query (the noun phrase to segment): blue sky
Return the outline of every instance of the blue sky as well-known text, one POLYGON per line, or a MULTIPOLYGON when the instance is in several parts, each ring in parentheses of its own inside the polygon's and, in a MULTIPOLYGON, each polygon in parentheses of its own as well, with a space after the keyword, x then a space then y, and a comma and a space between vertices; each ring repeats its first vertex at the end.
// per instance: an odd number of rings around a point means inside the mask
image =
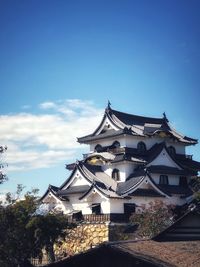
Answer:
MULTIPOLYGON (((17 183, 23 183, 28 190, 32 187, 39 187, 42 195, 49 183, 59 186, 66 178, 68 174, 65 168, 65 163, 73 162, 76 158, 80 158, 87 148, 76 144, 76 137, 92 131, 97 125, 109 98, 113 108, 123 111, 142 115, 159 117, 165 111, 173 126, 181 132, 189 136, 200 139, 199 109, 200 59, 200 16, 200 2, 196 0, 100 0, 91 1, 85 0, 38 0, 0 0, 0 80, 1 104, 0 109, 1 119, 0 142, 8 145, 8 151, 6 156, 9 166, 8 170, 9 181, 1 185, 1 193, 15 190, 17 183)), ((194 154, 195 160, 200 160, 200 149, 198 145, 189 149, 187 153, 194 154)))

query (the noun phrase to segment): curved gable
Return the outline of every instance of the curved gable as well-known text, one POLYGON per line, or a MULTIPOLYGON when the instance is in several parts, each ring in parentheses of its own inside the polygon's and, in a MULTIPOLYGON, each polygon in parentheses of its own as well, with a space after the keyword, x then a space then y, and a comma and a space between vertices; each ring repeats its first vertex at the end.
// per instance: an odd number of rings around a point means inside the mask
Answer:
POLYGON ((137 183, 132 187, 131 187, 127 190, 125 191, 127 192, 123 192, 123 196, 127 196, 130 195, 136 191, 136 190, 141 189, 151 189, 158 193, 162 197, 169 197, 169 195, 164 192, 156 185, 148 174, 145 174, 147 175, 140 178, 142 179, 139 179, 138 183, 137 183))
POLYGON ((174 161, 168 152, 169 151, 165 148, 167 147, 163 147, 163 148, 160 152, 152 161, 147 164, 147 167, 154 165, 161 165, 171 167, 178 168, 180 170, 182 169, 181 166, 174 161))
POLYGON ((90 185, 89 181, 85 179, 85 178, 82 174, 77 166, 76 166, 74 170, 71 175, 65 183, 65 184, 62 185, 60 189, 63 190, 67 189, 70 185, 70 187, 75 186, 90 185))
POLYGON ((115 131, 119 130, 119 126, 118 128, 116 125, 108 114, 105 113, 105 114, 102 121, 99 126, 95 131, 93 134, 94 135, 98 135, 102 133, 103 132, 111 130, 117 130, 115 131))

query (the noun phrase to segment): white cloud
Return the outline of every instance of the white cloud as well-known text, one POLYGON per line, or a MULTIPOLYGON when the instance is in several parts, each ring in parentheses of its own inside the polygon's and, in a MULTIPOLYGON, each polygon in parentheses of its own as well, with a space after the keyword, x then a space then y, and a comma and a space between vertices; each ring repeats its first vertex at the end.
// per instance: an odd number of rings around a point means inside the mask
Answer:
POLYGON ((45 102, 40 104, 39 107, 43 111, 38 114, 28 113, 21 113, 9 115, 4 115, 0 116, 0 143, 8 145, 7 156, 7 161, 9 165, 9 170, 12 171, 23 170, 48 167, 54 165, 63 160, 74 160, 74 157, 78 149, 82 148, 76 141, 76 137, 81 137, 94 131, 101 119, 103 112, 103 110, 96 108, 91 101, 84 101, 77 99, 71 99, 67 100, 54 102, 45 102))
POLYGON ((43 103, 42 103, 38 106, 42 109, 54 109, 56 106, 56 104, 52 102, 45 102, 43 103))

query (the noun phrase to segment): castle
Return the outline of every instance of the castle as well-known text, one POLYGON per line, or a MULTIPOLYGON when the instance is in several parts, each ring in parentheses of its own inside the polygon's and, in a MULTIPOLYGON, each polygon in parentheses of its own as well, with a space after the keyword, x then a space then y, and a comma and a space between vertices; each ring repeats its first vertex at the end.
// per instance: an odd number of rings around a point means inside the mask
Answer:
POLYGON ((65 182, 59 187, 50 185, 44 195, 42 196, 41 201, 48 204, 51 210, 55 209, 74 218, 87 221, 92 218, 106 218, 107 221, 125 221, 129 217, 131 213, 140 211, 142 205, 147 205, 151 201, 157 199, 161 200, 165 203, 181 206, 187 202, 187 198, 191 196, 192 192, 188 185, 191 178, 196 175, 200 169, 200 163, 192 159, 192 156, 186 154, 186 147, 197 144, 197 140, 186 136, 184 136, 171 127, 165 114, 160 118, 145 117, 125 113, 112 109, 109 103, 105 110, 102 120, 97 128, 92 134, 77 139, 80 144, 86 144, 90 146, 90 152, 84 155, 82 160, 65 166, 69 170, 71 170, 71 174, 65 182))

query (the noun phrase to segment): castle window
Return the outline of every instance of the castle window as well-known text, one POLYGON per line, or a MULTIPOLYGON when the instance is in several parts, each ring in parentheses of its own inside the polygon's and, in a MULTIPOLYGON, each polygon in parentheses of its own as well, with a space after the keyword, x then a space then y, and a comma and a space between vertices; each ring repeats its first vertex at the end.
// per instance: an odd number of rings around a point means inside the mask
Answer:
POLYGON ((188 184, 187 179, 186 177, 182 176, 179 178, 179 185, 183 187, 187 187, 188 184))
POLYGON ((173 146, 169 146, 168 149, 168 150, 171 155, 175 155, 176 154, 176 150, 173 146))
POLYGON ((139 153, 143 153, 146 152, 146 146, 144 142, 140 142, 137 144, 137 148, 139 153))
POLYGON ((76 221, 79 221, 83 219, 82 211, 75 211, 74 213, 73 211, 72 219, 76 221))
POLYGON ((119 181, 120 179, 120 174, 118 169, 114 169, 112 173, 112 177, 115 181, 119 181))
POLYGON ((117 141, 116 141, 112 144, 112 148, 119 148, 120 147, 120 143, 117 141))
POLYGON ((94 149, 95 152, 102 152, 102 146, 99 144, 97 144, 94 149))
POLYGON ((96 203, 91 205, 92 213, 92 214, 96 214, 97 215, 101 213, 101 207, 100 203, 96 203))
POLYGON ((162 185, 168 185, 168 176, 166 175, 160 175, 159 184, 162 185))
POLYGON ((133 213, 135 212, 135 204, 129 203, 124 203, 124 214, 127 215, 128 219, 132 214, 133 213))

